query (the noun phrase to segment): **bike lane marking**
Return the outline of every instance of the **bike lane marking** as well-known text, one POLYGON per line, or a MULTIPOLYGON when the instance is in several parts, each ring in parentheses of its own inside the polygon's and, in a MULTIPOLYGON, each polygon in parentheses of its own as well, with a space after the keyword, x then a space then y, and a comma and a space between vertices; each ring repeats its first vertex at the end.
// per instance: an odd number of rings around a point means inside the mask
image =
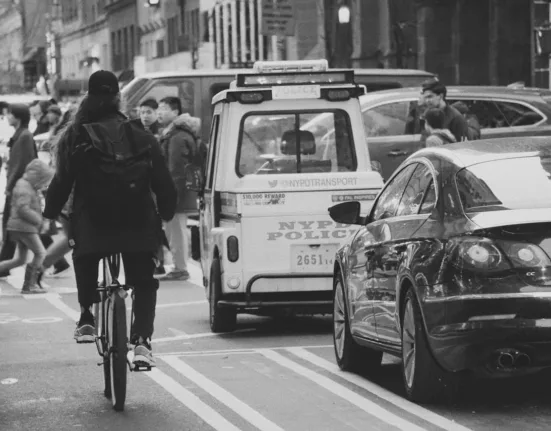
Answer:
POLYGON ((284 349, 294 355, 335 375, 355 385, 364 389, 370 393, 430 423, 448 431, 472 431, 471 429, 457 423, 409 401, 404 398, 389 391, 378 385, 373 383, 358 375, 340 370, 337 365, 330 362, 308 351, 301 347, 292 347, 284 349))
POLYGON ((284 431, 284 430, 248 405, 220 386, 209 379, 175 356, 162 356, 161 354, 160 358, 178 372, 210 395, 229 408, 238 415, 257 428, 262 431, 284 431))
POLYGON ((231 423, 212 408, 202 401, 193 393, 186 389, 170 376, 155 368, 145 374, 169 393, 182 404, 198 416, 213 428, 218 431, 239 431, 241 430, 231 423))
POLYGON ((320 386, 331 393, 341 398, 354 405, 368 414, 375 417, 381 421, 393 426, 400 430, 417 431, 425 431, 425 429, 407 420, 403 419, 397 415, 383 408, 375 402, 371 401, 342 385, 297 363, 274 351, 265 349, 257 349, 257 352, 263 355, 268 359, 288 369, 320 386))

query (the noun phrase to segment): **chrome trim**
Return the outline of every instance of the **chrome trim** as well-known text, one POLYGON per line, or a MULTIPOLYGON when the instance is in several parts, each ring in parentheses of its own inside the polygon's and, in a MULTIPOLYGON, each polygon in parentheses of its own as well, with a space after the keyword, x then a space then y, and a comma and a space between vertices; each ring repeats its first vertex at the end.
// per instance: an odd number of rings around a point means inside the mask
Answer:
POLYGON ((474 316, 469 318, 469 321, 485 321, 506 320, 511 320, 515 318, 517 314, 504 314, 500 315, 484 315, 474 316))
POLYGON ((447 297, 439 298, 424 298, 423 302, 435 303, 442 302, 448 302, 470 300, 504 299, 534 298, 551 299, 551 292, 531 292, 529 293, 514 293, 492 294, 481 294, 459 295, 447 297))

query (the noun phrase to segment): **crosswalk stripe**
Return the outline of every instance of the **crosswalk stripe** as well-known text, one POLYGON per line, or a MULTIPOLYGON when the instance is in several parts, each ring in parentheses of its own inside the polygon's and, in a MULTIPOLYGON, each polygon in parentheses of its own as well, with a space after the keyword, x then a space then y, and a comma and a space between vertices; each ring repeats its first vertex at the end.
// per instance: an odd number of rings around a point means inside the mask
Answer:
POLYGON ((338 396, 359 408, 370 415, 375 417, 384 422, 394 426, 399 430, 418 431, 424 431, 426 430, 390 412, 379 405, 365 398, 342 385, 299 364, 276 352, 270 350, 258 349, 257 352, 263 355, 267 358, 282 366, 287 368, 308 379, 332 393, 338 396))
POLYGON ((195 395, 183 387, 176 381, 158 369, 152 369, 151 371, 144 374, 157 383, 184 405, 192 411, 204 421, 217 431, 241 431, 235 426, 213 409, 202 401, 195 395))
POLYGON ((282 431, 284 430, 266 418, 258 412, 212 381, 207 378, 184 362, 175 356, 160 356, 161 359, 181 374, 212 396, 231 409, 237 414, 257 428, 262 431, 282 431))
POLYGON ((358 375, 340 370, 337 365, 330 362, 300 347, 291 347, 285 349, 294 355, 311 363, 355 385, 364 389, 382 399, 397 406, 403 410, 421 418, 447 431, 472 431, 472 430, 407 400, 365 379, 358 375))

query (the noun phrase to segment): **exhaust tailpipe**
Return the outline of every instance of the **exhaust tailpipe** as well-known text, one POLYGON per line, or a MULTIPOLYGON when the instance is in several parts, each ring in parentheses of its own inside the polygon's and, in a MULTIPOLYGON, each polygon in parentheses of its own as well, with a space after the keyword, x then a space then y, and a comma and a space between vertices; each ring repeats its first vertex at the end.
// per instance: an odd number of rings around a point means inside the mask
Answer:
POLYGON ((514 366, 515 360, 515 359, 512 354, 504 352, 500 352, 498 357, 497 359, 497 363, 500 368, 506 369, 510 369, 514 366))
POLYGON ((531 359, 530 358, 527 354, 523 353, 519 353, 516 358, 515 361, 515 367, 520 368, 528 367, 531 363, 531 359))

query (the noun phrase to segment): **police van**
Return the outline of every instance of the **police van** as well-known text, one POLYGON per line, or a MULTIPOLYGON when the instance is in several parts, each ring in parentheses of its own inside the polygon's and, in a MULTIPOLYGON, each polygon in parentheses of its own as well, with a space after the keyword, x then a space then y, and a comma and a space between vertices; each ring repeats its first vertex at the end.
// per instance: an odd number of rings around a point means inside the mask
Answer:
POLYGON ((212 99, 213 111, 204 188, 200 195, 200 221, 201 263, 210 311, 210 323, 212 332, 227 332, 235 329, 237 313, 272 315, 284 309, 307 313, 330 313, 332 309, 332 278, 335 252, 339 246, 357 228, 333 222, 329 217, 328 208, 338 202, 357 200, 368 210, 383 184, 382 176, 371 168, 358 97, 366 93, 366 88, 355 83, 354 70, 328 69, 326 60, 310 61, 256 62, 251 73, 239 73, 229 89, 221 92, 212 99))

